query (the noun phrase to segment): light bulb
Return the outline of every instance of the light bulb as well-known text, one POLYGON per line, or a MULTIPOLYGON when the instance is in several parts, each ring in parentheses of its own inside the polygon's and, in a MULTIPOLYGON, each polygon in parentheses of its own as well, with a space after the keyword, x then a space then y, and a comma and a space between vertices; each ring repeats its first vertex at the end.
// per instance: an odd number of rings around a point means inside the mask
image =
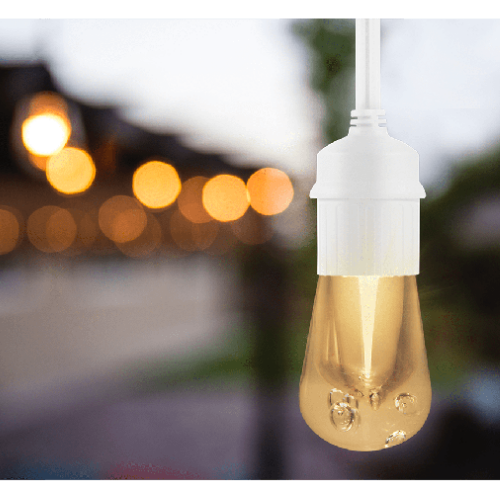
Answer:
POLYGON ((323 276, 319 277, 300 385, 300 407, 304 420, 315 433, 330 443, 349 450, 372 451, 386 448, 403 442, 417 433, 423 425, 430 410, 431 388, 415 276, 323 276))
POLYGON ((300 408, 305 421, 315 433, 330 443, 349 450, 374 451, 400 444, 417 433, 423 425, 430 411, 431 389, 415 275, 419 272, 420 199, 425 198, 425 191, 419 180, 419 154, 407 145, 389 136, 385 125, 384 110, 380 108, 380 21, 356 19, 356 104, 347 136, 325 147, 318 153, 317 178, 309 196, 317 199, 318 285, 300 385, 300 408))

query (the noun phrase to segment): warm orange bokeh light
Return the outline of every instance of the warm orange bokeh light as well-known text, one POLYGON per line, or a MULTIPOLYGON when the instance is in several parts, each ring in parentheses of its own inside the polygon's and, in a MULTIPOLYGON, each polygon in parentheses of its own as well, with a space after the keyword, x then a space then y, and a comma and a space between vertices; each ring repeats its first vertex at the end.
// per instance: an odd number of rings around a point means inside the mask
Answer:
POLYGON ((174 202, 178 196, 181 190, 181 181, 175 168, 171 165, 158 161, 150 161, 139 167, 135 172, 133 176, 133 191, 138 200, 146 206, 153 209, 165 208, 174 202))
POLYGON ((205 209, 214 219, 225 222, 235 220, 242 216, 249 207, 249 198, 247 189, 245 184, 240 178, 230 175, 219 175, 209 180, 203 188, 202 198, 205 209))
POLYGON ((271 168, 263 168, 254 173, 249 179, 247 183, 251 206, 257 212, 263 215, 274 215, 283 212, 290 204, 294 195, 294 190, 291 182, 287 174, 277 169, 271 168))
POLYGON ((72 243, 70 248, 68 249, 70 254, 77 255, 90 249, 98 236, 99 230, 97 222, 97 210, 88 211, 80 208, 67 208, 76 224, 77 230, 75 238, 72 243))
POLYGON ((162 233, 160 224, 154 215, 150 213, 147 213, 147 223, 146 227, 139 237, 131 241, 123 243, 116 243, 116 245, 123 254, 133 258, 144 258, 149 256, 158 248, 161 243, 162 233))
POLYGON ((0 255, 7 254, 15 248, 20 235, 20 226, 17 217, 9 210, 1 208, 0 211, 0 255))
POLYGON ((69 211, 55 206, 44 206, 31 214, 27 222, 27 234, 30 241, 35 247, 44 252, 60 252, 68 248, 73 242, 76 236, 77 231, 77 227, 75 222, 69 211))
POLYGON ((89 154, 82 150, 75 148, 67 147, 52 157, 47 161, 46 173, 49 183, 58 191, 65 194, 75 194, 80 193, 88 189, 94 180, 96 171, 95 166, 89 154))
POLYGON ((55 114, 63 118, 67 118, 68 114, 68 105, 65 99, 59 93, 48 91, 42 91, 32 96, 29 101, 28 114, 32 116, 47 113, 55 114))
POLYGON ((97 217, 89 213, 82 213, 82 215, 78 218, 77 225, 78 230, 76 240, 78 246, 85 247, 89 247, 93 244, 96 239, 98 235, 99 229, 97 222, 97 217))
POLYGON ((99 226, 104 234, 110 239, 116 243, 124 243, 138 238, 145 229, 147 222, 147 217, 144 210, 138 201, 131 197, 123 195, 118 195, 109 199, 100 206, 98 217, 99 226))
POLYGON ((51 113, 46 113, 28 117, 22 124, 22 140, 27 150, 31 153, 38 156, 49 156, 54 154, 61 150, 68 141, 71 131, 67 121, 55 114, 51 113))
POLYGON ((177 203, 180 211, 189 221, 196 223, 206 223, 214 219, 208 214, 203 205, 202 198, 202 192, 204 186, 209 179, 200 175, 189 179, 183 184, 182 190, 178 198, 177 203))

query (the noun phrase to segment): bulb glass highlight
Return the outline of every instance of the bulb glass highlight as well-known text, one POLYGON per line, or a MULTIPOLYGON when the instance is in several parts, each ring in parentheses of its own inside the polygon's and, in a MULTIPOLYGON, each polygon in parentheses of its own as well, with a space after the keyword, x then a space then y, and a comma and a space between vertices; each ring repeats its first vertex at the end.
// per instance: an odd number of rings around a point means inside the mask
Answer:
POLYGON ((392 276, 388 277, 368 276, 319 276, 317 289, 300 386, 300 408, 304 419, 314 432, 330 443, 349 450, 372 451, 400 444, 417 433, 423 425, 430 410, 431 388, 415 276, 392 276))

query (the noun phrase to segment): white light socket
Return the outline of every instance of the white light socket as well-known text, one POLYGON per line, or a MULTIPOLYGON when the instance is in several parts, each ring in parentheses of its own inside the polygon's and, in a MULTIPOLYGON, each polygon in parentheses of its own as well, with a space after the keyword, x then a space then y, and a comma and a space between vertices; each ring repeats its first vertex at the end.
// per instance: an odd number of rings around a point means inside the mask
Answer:
POLYGON ((419 273, 419 224, 420 198, 425 198, 425 191, 419 180, 419 154, 406 144, 389 136, 386 128, 381 126, 383 110, 353 111, 353 118, 348 136, 327 146, 318 153, 317 182, 312 188, 310 196, 318 199, 318 274, 352 276, 369 275, 388 276, 415 275, 419 273))

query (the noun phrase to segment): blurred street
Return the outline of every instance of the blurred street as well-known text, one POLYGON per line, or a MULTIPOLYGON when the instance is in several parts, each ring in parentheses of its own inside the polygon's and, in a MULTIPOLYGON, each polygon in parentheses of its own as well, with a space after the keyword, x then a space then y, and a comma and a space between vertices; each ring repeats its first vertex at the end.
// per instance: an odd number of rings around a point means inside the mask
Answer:
MULTIPOLYGON (((31 424, 13 433, 0 433, 0 473, 4 478, 47 479, 83 479, 112 478, 147 479, 251 479, 259 460, 255 444, 257 421, 256 395, 252 386, 233 384, 221 380, 210 384, 191 383, 177 389, 151 395, 133 396, 124 392, 111 398, 95 388, 87 392, 86 403, 48 421, 31 424)), ((424 467, 433 467, 438 474, 444 466, 433 461, 429 454, 439 442, 439 423, 453 405, 439 396, 435 397, 428 421, 417 435, 402 446, 371 453, 350 452, 330 445, 314 434, 304 422, 298 408, 298 392, 295 383, 287 387, 286 396, 277 403, 284 408, 285 419, 281 424, 286 436, 284 443, 285 469, 284 479, 375 479, 399 472, 408 478, 424 467)), ((470 471, 474 471, 474 461, 470 461, 470 471)))
POLYGON ((55 261, 23 275, 22 267, 2 274, 2 372, 3 384, 0 396, 0 477, 18 479, 251 479, 259 477, 259 465, 277 457, 281 479, 327 479, 426 478, 497 477, 491 452, 496 447, 500 419, 496 372, 483 372, 453 392, 435 391, 430 416, 419 434, 401 446, 372 453, 351 452, 332 446, 316 436, 301 418, 298 401, 298 380, 290 378, 274 396, 264 396, 250 373, 242 377, 198 377, 192 367, 194 358, 206 359, 221 352, 245 322, 241 299, 228 284, 239 282, 231 266, 200 256, 191 258, 191 266, 179 265, 182 260, 170 259, 159 264, 152 261, 122 264, 118 261, 80 264, 65 268, 55 266, 55 261), (145 379, 152 376, 155 359, 166 368, 185 364, 191 376, 181 384, 169 376, 162 387, 144 386, 145 379), (478 441, 483 443, 483 454, 464 460, 478 441), (267 445, 262 447, 262 426, 271 425, 267 445), (452 453, 443 459, 439 453, 452 453), (456 441, 457 432, 464 437, 456 441))
POLYGON ((0 398, 3 407, 1 428, 4 432, 14 426, 38 420, 39 416, 33 407, 31 417, 27 407, 39 405, 53 411, 68 405, 67 396, 78 404, 78 396, 71 389, 87 379, 91 393, 93 384, 113 385, 115 378, 127 377, 126 369, 131 366, 145 364, 154 359, 171 360, 181 357, 189 359, 208 355, 220 346, 228 332, 238 329, 237 294, 228 294, 228 287, 235 279, 229 266, 224 267, 207 258, 193 257, 188 268, 175 259, 158 262, 118 262, 80 263, 65 267, 56 266, 57 261, 47 261, 45 265, 30 269, 22 266, 2 271, 0 279, 0 398))

